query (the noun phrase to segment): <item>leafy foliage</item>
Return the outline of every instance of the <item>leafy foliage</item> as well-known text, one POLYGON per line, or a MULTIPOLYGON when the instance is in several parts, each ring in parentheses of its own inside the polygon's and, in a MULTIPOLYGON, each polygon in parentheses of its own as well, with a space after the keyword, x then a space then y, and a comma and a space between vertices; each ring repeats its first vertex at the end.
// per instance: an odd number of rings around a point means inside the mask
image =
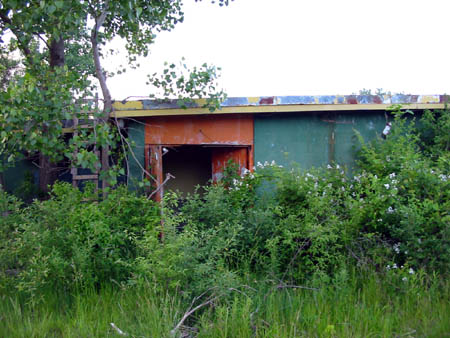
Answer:
POLYGON ((125 187, 120 187, 111 192, 106 199, 99 202, 96 193, 88 189, 83 193, 66 184, 58 184, 53 187, 52 196, 49 200, 41 202, 37 201, 27 208, 20 210, 16 207, 11 212, 14 205, 13 200, 2 192, 2 205, 11 213, 2 219, 2 244, 0 251, 2 257, 1 272, 13 269, 18 273, 12 282, 15 288, 33 296, 38 296, 47 290, 63 290, 88 289, 106 283, 122 283, 129 279, 136 268, 135 259, 138 255, 137 240, 143 237, 146 231, 154 229, 159 221, 158 207, 151 201, 128 192, 125 187))
MULTIPOLYGON (((82 168, 97 169, 99 160, 91 146, 94 140, 98 148, 111 149, 118 145, 118 135, 108 120, 112 107, 112 100, 106 81, 106 73, 101 64, 101 58, 108 42, 115 38, 122 38, 126 43, 125 48, 130 66, 136 67, 137 56, 147 56, 158 33, 171 30, 184 19, 180 0, 157 1, 143 0, 126 1, 120 0, 86 1, 4 0, 0 6, 0 38, 9 33, 11 50, 20 53, 25 70, 18 78, 16 83, 8 86, 0 96, 0 172, 25 155, 38 152, 52 163, 65 158, 82 168), (63 128, 67 121, 75 118, 86 121, 94 117, 100 120, 98 127, 90 132, 78 130, 78 136, 71 139, 67 148, 63 128), (97 77, 102 93, 103 112, 86 101, 97 90, 92 77, 97 77), (72 156, 74 148, 79 150, 76 157, 72 156)), ((208 93, 206 103, 211 110, 217 109, 223 96, 221 91, 216 94, 216 68, 202 65, 179 79, 171 78, 189 99, 208 93)), ((102 164, 103 178, 114 182, 119 166, 114 167, 115 172, 108 172, 109 162, 105 160, 102 164)), ((170 82, 158 83, 157 87, 170 87, 170 82)), ((43 178, 40 182, 42 190, 48 189, 45 183, 43 178)), ((8 70, 13 65, 2 62, 8 70)), ((41 174, 48 167, 41 164, 41 174)), ((220 1, 221 6, 229 1, 220 1)))
POLYGON ((362 144, 359 156, 359 169, 351 178, 339 164, 305 171, 296 168, 288 170, 274 163, 258 163, 254 169, 238 175, 236 167, 229 163, 222 181, 204 187, 201 191, 183 199, 175 193, 166 193, 162 208, 163 222, 159 223, 158 209, 152 202, 119 189, 102 202, 85 202, 94 196, 92 192, 76 192, 66 185, 57 185, 50 201, 36 202, 29 208, 21 209, 16 199, 2 193, 0 203, 6 215, 2 218, 2 247, 0 252, 3 271, 12 270, 19 272, 15 279, 4 278, 30 294, 36 294, 44 288, 83 288, 113 281, 130 285, 154 285, 160 291, 177 290, 187 297, 208 290, 225 294, 245 283, 249 275, 293 285, 302 282, 317 285, 345 283, 351 270, 376 270, 403 291, 405 283, 422 286, 426 273, 447 275, 450 264, 450 209, 448 155, 445 142, 440 142, 447 132, 441 127, 447 119, 448 110, 434 114, 426 113, 418 121, 406 119, 397 113, 387 139, 362 144), (429 123, 434 136, 430 138, 420 130, 429 123))
POLYGON ((192 105, 194 99, 204 99, 203 107, 208 109, 212 112, 220 108, 220 103, 225 100, 226 96, 223 90, 218 91, 218 85, 216 81, 218 76, 217 72, 221 69, 204 63, 201 67, 196 67, 188 68, 184 61, 179 68, 173 63, 169 64, 165 64, 166 67, 160 75, 156 73, 150 76, 147 83, 159 90, 159 93, 149 95, 158 99, 169 100, 177 97, 177 103, 181 108, 186 108, 192 105))

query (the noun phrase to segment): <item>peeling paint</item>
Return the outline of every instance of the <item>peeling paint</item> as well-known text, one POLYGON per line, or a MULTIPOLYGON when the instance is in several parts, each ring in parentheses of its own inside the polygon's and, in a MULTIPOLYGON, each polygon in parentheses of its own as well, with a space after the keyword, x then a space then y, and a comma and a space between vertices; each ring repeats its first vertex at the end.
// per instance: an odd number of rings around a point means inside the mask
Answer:
POLYGON ((334 104, 335 96, 319 96, 318 99, 318 103, 321 104, 334 104))
MULTIPOLYGON (((446 95, 416 95, 397 94, 393 95, 333 95, 311 96, 278 96, 256 97, 229 97, 221 105, 222 108, 245 107, 286 106, 303 105, 333 105, 360 105, 362 110, 364 110, 364 105, 419 104, 442 104, 450 101, 446 95)), ((123 111, 129 111, 131 115, 133 111, 146 110, 151 111, 177 109, 181 108, 177 100, 160 101, 156 100, 142 100, 121 102, 116 100, 113 105, 114 110, 118 112, 123 111)), ((205 99, 200 99, 185 105, 192 109, 203 107, 206 101, 205 99)), ((137 111, 134 116, 139 116, 137 111)), ((387 107, 380 107, 381 110, 387 107)))
POLYGON ((259 104, 262 105, 270 105, 274 104, 274 97, 263 97, 261 98, 260 99, 259 104))
POLYGON ((439 95, 420 95, 419 98, 420 102, 427 103, 440 103, 441 100, 439 95))
POLYGON ((358 104, 358 101, 356 97, 354 96, 348 96, 346 100, 347 104, 358 104))
POLYGON ((143 106, 143 101, 127 101, 123 102, 119 101, 115 101, 113 104, 114 109, 121 110, 125 110, 140 109, 145 109, 143 106))
POLYGON ((250 103, 257 103, 259 102, 259 98, 255 98, 237 97, 230 97, 232 98, 227 98, 222 104, 222 106, 236 106, 247 105, 250 103), (255 100, 257 101, 252 101, 255 100))
POLYGON ((251 104, 255 104, 259 103, 260 98, 258 97, 249 97, 248 99, 248 103, 251 104))

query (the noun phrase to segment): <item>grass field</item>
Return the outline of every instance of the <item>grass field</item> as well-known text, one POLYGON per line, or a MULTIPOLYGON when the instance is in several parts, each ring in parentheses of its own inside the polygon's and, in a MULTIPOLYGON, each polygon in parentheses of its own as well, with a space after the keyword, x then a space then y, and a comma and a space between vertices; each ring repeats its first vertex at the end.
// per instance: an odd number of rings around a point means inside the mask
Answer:
MULTIPOLYGON (((450 337, 450 310, 449 297, 450 285, 447 281, 436 279, 432 282, 397 285, 386 278, 381 279, 378 275, 372 274, 366 278, 354 277, 335 285, 310 289, 287 287, 278 287, 267 282, 253 282, 251 286, 228 290, 227 296, 220 297, 191 314, 175 333, 175 336, 208 337, 450 337)), ((18 296, 3 294, 0 299, 0 337, 118 337, 122 335, 110 323, 130 337, 170 337, 173 329, 188 310, 206 302, 208 298, 200 298, 193 304, 180 294, 156 294, 150 284, 147 288, 114 290, 108 287, 101 291, 74 295, 48 295, 40 302, 32 304, 21 301, 18 296)))

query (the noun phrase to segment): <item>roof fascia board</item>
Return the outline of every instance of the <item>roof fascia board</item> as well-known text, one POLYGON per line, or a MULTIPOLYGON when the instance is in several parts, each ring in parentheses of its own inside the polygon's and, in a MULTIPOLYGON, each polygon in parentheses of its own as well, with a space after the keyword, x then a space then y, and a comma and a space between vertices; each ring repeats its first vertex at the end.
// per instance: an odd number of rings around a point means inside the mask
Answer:
MULTIPOLYGON (((366 110, 373 111, 386 111, 392 104, 306 104, 292 104, 290 105, 280 105, 238 106, 224 107, 212 113, 206 108, 193 108, 159 109, 132 109, 116 110, 111 112, 111 116, 120 118, 127 117, 173 116, 182 115, 200 115, 223 114, 236 114, 259 113, 273 113, 296 112, 310 112, 333 111, 362 111, 366 110)), ((430 109, 445 109, 446 104, 442 103, 401 103, 401 109, 421 110, 430 109)))

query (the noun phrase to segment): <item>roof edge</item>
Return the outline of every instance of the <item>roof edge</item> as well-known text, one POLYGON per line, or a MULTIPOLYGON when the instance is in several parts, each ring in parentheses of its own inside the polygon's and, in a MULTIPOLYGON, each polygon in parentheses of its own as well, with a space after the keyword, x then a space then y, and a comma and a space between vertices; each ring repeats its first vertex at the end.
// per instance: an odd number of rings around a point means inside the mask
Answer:
MULTIPOLYGON (((317 96, 281 96, 259 97, 235 97, 227 98, 221 105, 221 109, 214 113, 251 113, 309 111, 358 110, 385 110, 393 104, 403 105, 403 109, 443 109, 450 100, 448 95, 411 95, 397 94, 395 95, 339 95, 317 96)), ((135 116, 187 115, 208 114, 212 113, 204 107, 207 100, 199 99, 195 100, 185 108, 180 108, 177 100, 169 100, 165 101, 157 100, 142 99, 127 101, 114 101, 113 106, 114 111, 112 115, 118 117, 135 116)))

